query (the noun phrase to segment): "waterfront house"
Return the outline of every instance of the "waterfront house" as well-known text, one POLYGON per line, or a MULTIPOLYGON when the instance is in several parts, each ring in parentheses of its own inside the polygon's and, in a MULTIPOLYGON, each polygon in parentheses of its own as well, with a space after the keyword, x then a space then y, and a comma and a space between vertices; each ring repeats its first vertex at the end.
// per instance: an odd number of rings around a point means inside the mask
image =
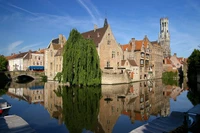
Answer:
POLYGON ((60 50, 62 49, 67 40, 66 39, 63 35, 60 34, 58 38, 54 39, 51 40, 49 44, 44 53, 45 53, 45 74, 48 78, 49 80, 53 80, 57 73, 62 71, 62 54, 58 52, 62 52, 60 50))
POLYGON ((128 72, 129 76, 129 77, 131 80, 132 81, 138 81, 139 79, 139 68, 135 61, 136 60, 132 60, 129 59, 125 60, 121 60, 121 67, 125 67, 123 68, 128 72))
POLYGON ((8 70, 11 71, 25 71, 26 69, 26 67, 24 65, 24 60, 28 53, 29 52, 22 52, 24 53, 19 52, 19 54, 14 54, 16 53, 12 54, 10 55, 12 56, 7 56, 6 58, 8 61, 8 70))
POLYGON ((163 72, 171 72, 169 71, 176 72, 177 70, 177 69, 175 65, 173 65, 172 60, 171 62, 170 57, 165 57, 163 60, 163 72))
POLYGON ((42 50, 38 49, 40 50, 34 51, 29 50, 28 53, 24 59, 24 66, 25 70, 41 71, 44 71, 44 50, 46 49, 40 49, 42 50))
POLYGON ((107 21, 107 19, 105 19, 103 27, 99 28, 95 25, 93 30, 92 30, 82 33, 83 37, 87 39, 92 39, 94 42, 96 46, 97 51, 100 59, 100 67, 103 72, 109 72, 113 73, 121 71, 117 68, 120 67, 120 63, 122 59, 122 50, 116 40, 113 34, 110 26, 107 21))

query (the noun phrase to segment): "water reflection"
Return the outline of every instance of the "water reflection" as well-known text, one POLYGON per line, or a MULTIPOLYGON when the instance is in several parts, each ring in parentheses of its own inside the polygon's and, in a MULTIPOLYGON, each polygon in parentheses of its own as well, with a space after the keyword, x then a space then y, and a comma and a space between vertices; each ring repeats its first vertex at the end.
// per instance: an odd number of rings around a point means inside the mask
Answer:
POLYGON ((14 83, 11 84, 8 90, 7 95, 26 101, 30 104, 39 104, 43 105, 52 118, 57 118, 57 125, 62 125, 63 123, 70 133, 88 132, 89 131, 99 133, 104 132, 109 133, 113 132, 113 129, 121 116, 125 116, 129 118, 131 122, 131 125, 133 125, 139 121, 146 121, 152 116, 166 116, 170 114, 170 97, 176 102, 178 96, 187 88, 185 83, 181 84, 181 88, 175 85, 164 85, 160 79, 155 81, 151 81, 137 82, 132 84, 112 85, 102 85, 101 88, 93 88, 89 87, 85 88, 80 88, 76 87, 72 88, 64 87, 59 86, 58 83, 54 82, 40 83, 42 82, 33 82, 21 85, 14 83))

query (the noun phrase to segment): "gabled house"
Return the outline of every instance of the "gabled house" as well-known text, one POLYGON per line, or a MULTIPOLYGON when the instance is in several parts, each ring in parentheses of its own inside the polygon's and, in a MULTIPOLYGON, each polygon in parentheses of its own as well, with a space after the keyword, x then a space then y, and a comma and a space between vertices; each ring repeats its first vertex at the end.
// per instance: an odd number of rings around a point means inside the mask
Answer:
POLYGON ((125 60, 121 60, 121 66, 125 68, 129 75, 129 77, 131 80, 132 81, 138 81, 139 79, 139 67, 136 63, 135 60, 132 60, 129 59, 125 60))
POLYGON ((130 44, 121 45, 121 47, 123 51, 123 58, 124 60, 127 59, 135 60, 136 63, 139 67, 140 72, 139 70, 140 75, 139 79, 159 78, 163 77, 162 76, 163 66, 163 54, 162 47, 158 43, 157 41, 151 42, 149 40, 147 36, 145 36, 143 40, 135 40, 135 38, 132 38, 129 43, 130 44))
POLYGON ((170 59, 170 57, 165 57, 163 60, 163 72, 168 72, 173 71, 171 72, 176 72, 177 70, 176 66, 174 65, 170 59))
POLYGON ((92 39, 94 42, 96 46, 97 51, 100 59, 100 67, 103 72, 106 71, 112 72, 116 72, 120 71, 118 68, 122 59, 122 49, 121 49, 119 44, 117 43, 115 38, 113 34, 109 24, 108 25, 107 19, 105 19, 104 24, 105 25, 101 28, 99 28, 95 25, 93 30, 91 30, 87 32, 82 33, 83 37, 87 39, 92 39))
POLYGON ((11 71, 25 71, 26 69, 26 67, 24 65, 24 60, 28 53, 29 52, 25 52, 21 53, 21 52, 18 54, 12 54, 11 56, 7 56, 6 58, 8 61, 8 70, 11 71))
POLYGON ((59 37, 55 39, 51 40, 51 41, 48 46, 45 50, 45 74, 48 78, 48 80, 53 80, 57 73, 57 72, 61 72, 62 71, 61 67, 62 69, 62 63, 58 63, 58 62, 62 62, 62 57, 60 53, 59 58, 60 58, 58 61, 56 57, 58 56, 58 52, 62 49, 67 40, 66 39, 63 35, 59 35, 59 37))
POLYGON ((45 63, 44 58, 44 50, 46 49, 40 49, 42 50, 38 49, 40 50, 34 51, 29 50, 28 53, 24 59, 24 66, 26 69, 27 70, 42 71, 44 71, 44 61, 45 63))

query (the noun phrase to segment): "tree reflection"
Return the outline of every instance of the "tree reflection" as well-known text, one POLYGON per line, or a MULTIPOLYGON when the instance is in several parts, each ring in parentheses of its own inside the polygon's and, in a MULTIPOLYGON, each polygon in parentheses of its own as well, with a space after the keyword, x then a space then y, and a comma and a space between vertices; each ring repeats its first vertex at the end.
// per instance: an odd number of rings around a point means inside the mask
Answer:
POLYGON ((63 86, 62 96, 63 100, 63 119, 65 123, 66 126, 70 132, 71 133, 78 133, 82 132, 83 129, 90 130, 92 131, 95 130, 95 127, 98 121, 97 117, 99 113, 99 103, 101 96, 101 90, 100 88, 88 87, 86 88, 70 87, 63 86))

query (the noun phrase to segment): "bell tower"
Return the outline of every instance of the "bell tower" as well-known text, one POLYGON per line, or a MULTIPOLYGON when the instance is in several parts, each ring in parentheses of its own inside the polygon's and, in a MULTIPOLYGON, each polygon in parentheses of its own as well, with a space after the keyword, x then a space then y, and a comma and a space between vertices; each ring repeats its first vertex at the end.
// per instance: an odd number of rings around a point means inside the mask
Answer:
POLYGON ((159 39, 158 39, 161 46, 162 46, 163 50, 163 55, 164 57, 168 57, 171 56, 170 40, 169 26, 169 22, 168 18, 161 18, 160 21, 160 28, 159 39))

